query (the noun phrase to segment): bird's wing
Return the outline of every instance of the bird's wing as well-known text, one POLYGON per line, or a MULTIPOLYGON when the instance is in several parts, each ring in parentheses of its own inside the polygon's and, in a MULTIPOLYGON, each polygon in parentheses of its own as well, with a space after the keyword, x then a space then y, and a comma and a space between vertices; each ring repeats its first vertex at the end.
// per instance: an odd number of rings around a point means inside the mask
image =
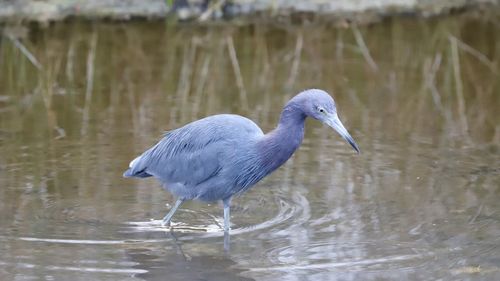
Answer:
POLYGON ((220 155, 225 145, 222 139, 213 134, 204 134, 199 130, 174 130, 166 134, 162 140, 153 147, 145 152, 130 163, 130 168, 125 172, 125 176, 141 177, 148 176, 154 176, 166 183, 181 183, 187 186, 194 186, 209 179, 219 172, 221 168, 220 155))

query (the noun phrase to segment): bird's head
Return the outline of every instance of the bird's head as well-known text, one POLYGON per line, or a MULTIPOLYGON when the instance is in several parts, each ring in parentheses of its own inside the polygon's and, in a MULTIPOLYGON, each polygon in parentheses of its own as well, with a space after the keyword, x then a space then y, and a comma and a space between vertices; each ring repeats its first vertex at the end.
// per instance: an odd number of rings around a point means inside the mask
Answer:
POLYGON ((359 153, 360 151, 358 146, 338 117, 335 103, 332 97, 325 91, 317 89, 310 89, 302 92, 293 98, 296 102, 300 104, 305 115, 314 119, 318 120, 334 129, 336 131, 359 153))

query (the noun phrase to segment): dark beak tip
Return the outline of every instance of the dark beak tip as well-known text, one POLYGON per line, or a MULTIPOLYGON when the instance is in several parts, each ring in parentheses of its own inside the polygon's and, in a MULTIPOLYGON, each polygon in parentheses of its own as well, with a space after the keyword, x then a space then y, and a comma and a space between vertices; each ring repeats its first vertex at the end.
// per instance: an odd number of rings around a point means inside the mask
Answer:
POLYGON ((359 147, 356 143, 352 138, 346 138, 346 139, 348 142, 356 152, 359 155, 361 152, 359 147))
POLYGON ((361 152, 358 146, 353 146, 353 147, 356 152, 357 155, 358 153, 358 156, 361 152))

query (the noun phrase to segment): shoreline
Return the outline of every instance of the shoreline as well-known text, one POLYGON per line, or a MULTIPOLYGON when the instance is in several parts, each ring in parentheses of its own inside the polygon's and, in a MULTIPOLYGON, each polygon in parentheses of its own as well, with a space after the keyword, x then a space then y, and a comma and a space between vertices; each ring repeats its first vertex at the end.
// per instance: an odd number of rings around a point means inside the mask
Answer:
POLYGON ((170 1, 160 0, 105 0, 101 1, 97 0, 48 0, 44 1, 24 0, 11 1, 7 0, 0 0, 0 23, 45 23, 61 21, 70 19, 124 21, 141 19, 148 20, 164 20, 178 22, 207 23, 252 23, 256 21, 271 22, 307 22, 319 20, 341 25, 348 23, 367 24, 379 21, 385 18, 407 16, 425 18, 472 10, 488 10, 492 8, 496 9, 500 8, 500 0, 391 0, 373 1, 369 0, 307 1, 280 0, 276 1, 262 0, 211 1, 207 4, 199 0, 170 1), (173 3, 170 7, 167 2, 173 3))

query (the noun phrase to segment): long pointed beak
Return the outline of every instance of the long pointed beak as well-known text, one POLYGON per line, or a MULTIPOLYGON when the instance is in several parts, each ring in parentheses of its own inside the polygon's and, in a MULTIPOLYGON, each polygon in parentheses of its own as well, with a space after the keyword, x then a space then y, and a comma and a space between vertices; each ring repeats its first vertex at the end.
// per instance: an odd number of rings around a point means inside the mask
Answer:
POLYGON ((358 153, 360 153, 360 150, 358 146, 352 137, 339 119, 337 114, 331 114, 325 121, 326 124, 331 127, 340 134, 340 136, 346 140, 354 149, 358 153))

